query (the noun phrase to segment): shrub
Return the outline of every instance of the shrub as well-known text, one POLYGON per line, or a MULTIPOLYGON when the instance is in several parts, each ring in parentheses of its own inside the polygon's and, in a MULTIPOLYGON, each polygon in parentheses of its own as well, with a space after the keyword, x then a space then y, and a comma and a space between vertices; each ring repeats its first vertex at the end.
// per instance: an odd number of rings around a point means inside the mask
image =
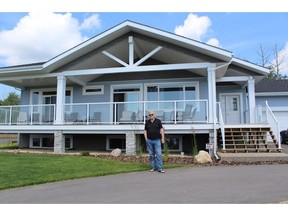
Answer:
POLYGON ((83 156, 89 156, 90 154, 90 152, 88 151, 83 151, 79 153, 83 156))

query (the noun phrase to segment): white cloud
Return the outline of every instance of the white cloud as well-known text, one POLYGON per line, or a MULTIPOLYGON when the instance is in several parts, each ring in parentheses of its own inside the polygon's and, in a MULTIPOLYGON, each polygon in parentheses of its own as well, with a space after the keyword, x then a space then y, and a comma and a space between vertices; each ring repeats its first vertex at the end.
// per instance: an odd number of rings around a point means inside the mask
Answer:
MULTIPOLYGON (((199 16, 192 13, 190 13, 186 19, 183 25, 176 26, 174 32, 179 35, 187 37, 193 39, 203 42, 203 41, 207 35, 207 34, 210 30, 212 23, 208 16, 199 16)), ((220 46, 219 40, 215 38, 211 38, 205 43, 207 43, 214 46, 220 46)))
POLYGON ((221 47, 219 40, 216 38, 213 38, 209 39, 206 43, 213 46, 220 47, 221 47))
POLYGON ((100 23, 98 15, 92 15, 86 19, 81 23, 69 13, 62 14, 56 13, 29 13, 18 22, 17 26, 10 30, 4 30, 0 31, 0 65, 10 65, 32 63, 43 61, 46 61, 55 56, 86 40, 87 38, 81 34, 81 29, 86 29, 92 28, 99 27, 100 23))
POLYGON ((84 20, 80 27, 82 29, 90 29, 95 28, 99 29, 101 25, 100 19, 99 18, 99 14, 94 14, 84 20))

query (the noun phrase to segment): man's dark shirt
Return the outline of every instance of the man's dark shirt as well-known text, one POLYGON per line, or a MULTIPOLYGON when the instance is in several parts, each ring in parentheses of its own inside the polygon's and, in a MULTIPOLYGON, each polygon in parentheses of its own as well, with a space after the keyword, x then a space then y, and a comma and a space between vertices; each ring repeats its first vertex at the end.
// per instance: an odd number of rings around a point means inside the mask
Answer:
POLYGON ((153 123, 149 120, 147 120, 145 125, 145 129, 147 132, 147 139, 155 140, 157 139, 161 139, 160 129, 163 128, 161 121, 158 119, 156 117, 153 123))

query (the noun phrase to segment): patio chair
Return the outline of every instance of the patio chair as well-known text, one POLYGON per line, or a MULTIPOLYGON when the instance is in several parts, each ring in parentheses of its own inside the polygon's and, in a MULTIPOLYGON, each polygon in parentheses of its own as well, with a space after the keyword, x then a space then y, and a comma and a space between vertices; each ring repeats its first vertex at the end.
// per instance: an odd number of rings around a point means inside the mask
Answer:
POLYGON ((188 120, 193 121, 194 120, 197 109, 198 108, 193 108, 193 109, 190 115, 188 116, 184 116, 186 117, 182 120, 187 121, 187 120, 190 121, 188 120))
POLYGON ((19 112, 19 116, 17 118, 17 123, 21 124, 26 123, 27 123, 28 119, 27 117, 27 113, 25 112, 19 112))
POLYGON ((122 115, 119 120, 121 122, 131 122, 133 120, 133 116, 134 112, 132 111, 124 111, 123 110, 122 115))
POLYGON ((145 118, 146 121, 146 116, 143 115, 145 115, 143 111, 144 110, 140 111, 137 112, 135 120, 138 122, 143 122, 145 118))
POLYGON ((71 113, 69 114, 71 115, 67 115, 65 121, 66 122, 77 122, 78 120, 78 112, 73 112, 71 113))
POLYGON ((91 123, 101 123, 101 112, 95 112, 94 111, 93 116, 90 120, 91 123))
MULTIPOLYGON (((187 120, 187 118, 189 119, 192 113, 192 109, 193 105, 189 104, 186 104, 185 109, 184 111, 177 111, 176 114, 176 120, 178 121, 182 121, 187 120)), ((172 112, 171 117, 170 121, 171 119, 171 121, 175 121, 175 117, 174 114, 175 116, 174 112, 172 112)))
POLYGON ((165 114, 163 110, 155 110, 155 114, 156 118, 160 119, 161 121, 164 120, 164 114, 165 114))

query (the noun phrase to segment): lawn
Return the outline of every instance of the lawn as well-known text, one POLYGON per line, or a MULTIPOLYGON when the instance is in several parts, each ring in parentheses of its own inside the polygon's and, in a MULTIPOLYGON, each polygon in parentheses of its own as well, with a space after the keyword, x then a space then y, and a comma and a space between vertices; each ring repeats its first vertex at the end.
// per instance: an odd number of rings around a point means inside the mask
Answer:
MULTIPOLYGON (((124 173, 149 170, 150 166, 147 164, 121 162, 110 160, 93 157, 60 155, 42 154, 20 153, 17 154, 13 153, 8 153, 0 152, 0 190, 11 188, 44 183, 73 179, 88 177, 92 177, 124 173)), ((170 167, 175 167, 174 165, 170 165, 170 167)))

